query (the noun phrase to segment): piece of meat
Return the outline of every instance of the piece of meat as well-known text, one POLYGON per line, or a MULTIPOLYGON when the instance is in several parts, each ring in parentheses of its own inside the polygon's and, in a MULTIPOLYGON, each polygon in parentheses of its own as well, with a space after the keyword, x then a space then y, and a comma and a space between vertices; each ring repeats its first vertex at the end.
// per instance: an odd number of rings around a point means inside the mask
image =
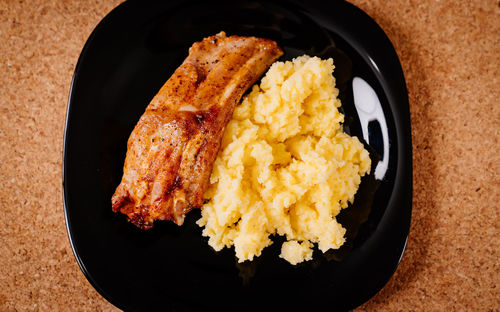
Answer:
POLYGON ((185 214, 194 208, 200 208, 203 203, 203 194, 207 187, 213 164, 219 149, 224 129, 242 95, 267 69, 283 53, 274 41, 254 37, 226 36, 224 31, 194 44, 189 50, 189 55, 152 100, 132 132, 128 141, 123 177, 112 198, 112 210, 126 214, 131 222, 143 229, 152 228, 154 220, 171 220, 179 225, 183 225, 185 214))

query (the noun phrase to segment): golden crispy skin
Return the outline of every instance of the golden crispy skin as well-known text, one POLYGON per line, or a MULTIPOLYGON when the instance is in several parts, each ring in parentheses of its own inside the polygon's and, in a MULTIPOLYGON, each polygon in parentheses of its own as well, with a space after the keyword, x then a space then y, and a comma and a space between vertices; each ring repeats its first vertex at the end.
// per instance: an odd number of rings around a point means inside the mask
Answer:
POLYGON ((213 164, 219 149, 224 129, 231 117, 234 109, 244 93, 267 69, 283 53, 274 41, 252 37, 227 36, 222 32, 194 44, 189 50, 189 55, 155 96, 135 127, 128 141, 123 177, 112 198, 112 210, 126 214, 131 222, 143 229, 152 228, 154 220, 171 220, 179 225, 183 225, 185 214, 194 208, 200 208, 203 203, 203 194, 207 187, 213 164))

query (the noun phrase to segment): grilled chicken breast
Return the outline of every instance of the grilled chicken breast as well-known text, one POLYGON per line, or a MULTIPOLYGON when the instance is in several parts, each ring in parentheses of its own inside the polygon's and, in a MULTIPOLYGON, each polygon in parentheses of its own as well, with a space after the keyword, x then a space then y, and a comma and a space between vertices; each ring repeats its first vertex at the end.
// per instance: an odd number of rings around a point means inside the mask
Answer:
POLYGON ((151 228, 155 220, 171 220, 179 225, 183 224, 186 213, 195 208, 201 207, 203 203, 203 194, 207 187, 213 164, 218 152, 224 129, 231 117, 234 109, 244 93, 267 69, 283 53, 274 41, 253 37, 227 36, 222 32, 194 44, 189 50, 189 55, 155 96, 133 130, 128 141, 123 177, 112 198, 112 210, 127 215, 129 220, 142 229, 151 228))

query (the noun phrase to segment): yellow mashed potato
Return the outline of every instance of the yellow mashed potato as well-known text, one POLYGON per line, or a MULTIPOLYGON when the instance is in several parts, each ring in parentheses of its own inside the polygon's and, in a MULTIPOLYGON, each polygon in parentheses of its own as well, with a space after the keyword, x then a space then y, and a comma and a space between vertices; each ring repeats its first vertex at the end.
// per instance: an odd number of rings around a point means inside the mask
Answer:
POLYGON ((209 245, 216 250, 234 246, 239 263, 259 256, 264 248, 272 243, 270 236, 275 234, 286 236, 287 241, 282 245, 280 257, 293 264, 311 259, 315 242, 321 251, 339 248, 344 242, 345 229, 335 220, 336 215, 352 201, 363 176, 370 170, 371 162, 368 153, 356 137, 351 137, 343 132, 342 124, 344 117, 337 109, 341 105, 333 76, 333 59, 323 60, 316 57, 302 56, 290 62, 277 62, 272 65, 259 86, 255 86, 234 111, 233 119, 228 123, 210 180, 210 186, 204 196, 209 200, 203 207, 198 226, 204 226, 203 235, 209 237, 209 245))

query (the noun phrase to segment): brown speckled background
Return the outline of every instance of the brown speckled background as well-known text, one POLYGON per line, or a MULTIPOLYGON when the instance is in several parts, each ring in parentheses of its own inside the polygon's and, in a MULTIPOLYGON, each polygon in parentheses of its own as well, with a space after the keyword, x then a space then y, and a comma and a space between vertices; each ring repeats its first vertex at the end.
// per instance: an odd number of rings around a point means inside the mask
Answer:
MULTIPOLYGON (((380 24, 393 43, 402 63, 408 86, 412 123, 414 174, 413 219, 406 252, 396 273, 385 287, 359 311, 500 311, 500 221, 499 217, 500 201, 500 5, 499 1, 407 0, 382 1, 352 0, 380 24)), ((0 311, 110 311, 115 309, 92 288, 81 272, 73 256, 66 233, 63 211, 61 177, 63 135, 68 92, 74 68, 80 52, 87 38, 99 20, 121 1, 73 0, 21 1, 0 0, 0 311)))

